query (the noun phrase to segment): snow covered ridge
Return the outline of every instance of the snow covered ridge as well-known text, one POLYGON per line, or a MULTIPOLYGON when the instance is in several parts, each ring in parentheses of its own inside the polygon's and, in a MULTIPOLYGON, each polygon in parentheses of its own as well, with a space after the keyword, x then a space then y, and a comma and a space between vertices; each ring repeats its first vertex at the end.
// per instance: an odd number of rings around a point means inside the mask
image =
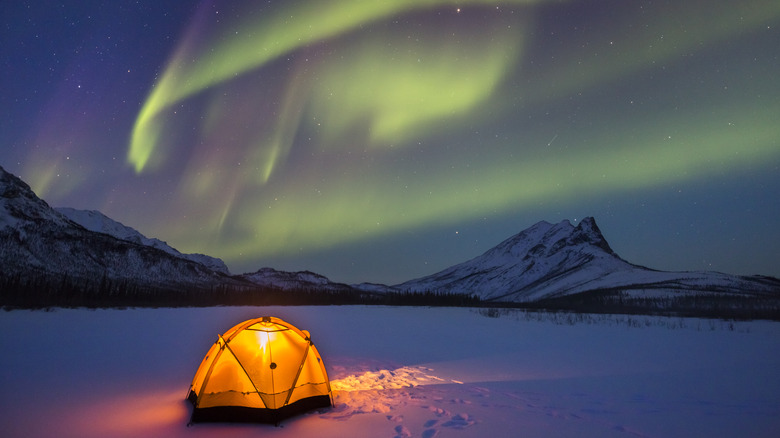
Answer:
POLYGON ((203 265, 213 270, 230 276, 228 268, 221 259, 201 254, 183 254, 163 241, 155 238, 148 238, 136 230, 110 218, 95 210, 79 210, 71 208, 54 208, 59 212, 74 222, 91 231, 108 234, 119 239, 159 249, 173 256, 186 259, 203 265))
POLYGON ((112 219, 97 211, 79 210, 68 208, 52 208, 44 201, 37 197, 27 184, 0 167, 0 259, 0 277, 35 278, 49 276, 66 276, 73 279, 87 279, 94 282, 104 278, 110 281, 125 280, 140 284, 171 287, 192 286, 208 288, 218 285, 241 289, 252 285, 280 290, 309 290, 336 291, 353 290, 349 285, 332 282, 325 277, 308 271, 298 272, 286 272, 263 268, 254 273, 231 276, 225 263, 220 259, 200 254, 183 254, 159 239, 149 238, 134 229, 112 219))
POLYGON ((698 294, 772 295, 776 297, 780 294, 780 280, 771 277, 755 276, 738 276, 714 272, 663 272, 632 264, 619 257, 610 247, 592 217, 586 217, 575 227, 567 220, 554 224, 540 222, 501 243, 478 257, 431 275, 394 286, 399 290, 420 291, 426 290, 453 293, 476 294, 483 300, 502 302, 530 302, 595 291, 618 291, 632 296, 698 294))
POLYGON ((355 303, 366 297, 389 297, 415 291, 442 304, 443 295, 477 297, 484 303, 553 303, 560 308, 572 308, 572 297, 579 301, 575 309, 584 310, 583 299, 592 311, 624 310, 624 302, 640 303, 646 309, 653 309, 685 306, 686 311, 701 308, 697 297, 717 298, 717 303, 709 302, 709 307, 742 306, 742 302, 765 300, 754 306, 780 315, 780 279, 760 276, 738 276, 713 272, 663 272, 632 264, 622 259, 612 250, 592 217, 587 217, 574 227, 568 220, 555 224, 541 222, 511 237, 479 256, 431 275, 392 286, 369 283, 351 285, 335 282, 310 271, 286 272, 264 267, 253 273, 231 276, 221 259, 198 254, 183 254, 160 240, 150 238, 96 211, 54 209, 36 196, 27 184, 0 168, 0 279, 8 286, 39 290, 29 279, 49 278, 49 288, 62 289, 59 278, 67 278, 75 290, 91 289, 93 294, 128 297, 127 284, 147 285, 183 291, 181 306, 196 298, 183 292, 197 290, 211 290, 217 299, 232 299, 238 292, 251 294, 262 290, 319 292, 336 294, 346 292, 355 303))
POLYGON ((36 279, 48 276, 65 276, 74 281, 81 279, 94 282, 103 278, 116 281, 125 280, 139 285, 190 286, 206 287, 234 280, 223 273, 199 262, 169 252, 143 242, 114 237, 111 232, 119 232, 121 225, 115 222, 108 233, 92 231, 53 208, 36 196, 27 184, 0 168, 0 278, 15 278, 36 279))
POLYGON ((353 288, 345 284, 332 282, 327 277, 308 271, 292 272, 280 271, 270 268, 262 268, 255 272, 242 274, 237 277, 257 285, 283 290, 291 290, 312 289, 327 291, 332 291, 349 290, 353 288))
POLYGON ((0 168, 0 231, 18 227, 27 223, 35 223, 39 224, 46 223, 59 226, 71 226, 74 224, 61 214, 55 211, 44 201, 37 197, 30 187, 24 181, 0 168))

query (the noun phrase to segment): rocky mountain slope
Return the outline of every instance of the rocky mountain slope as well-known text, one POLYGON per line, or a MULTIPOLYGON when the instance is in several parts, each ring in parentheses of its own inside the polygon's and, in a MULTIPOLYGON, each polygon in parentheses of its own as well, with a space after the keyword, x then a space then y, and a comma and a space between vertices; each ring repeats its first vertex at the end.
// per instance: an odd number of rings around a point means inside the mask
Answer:
POLYGON ((155 238, 149 238, 134 229, 114 220, 95 210, 79 210, 71 208, 54 208, 72 221, 91 231, 108 234, 118 239, 159 249, 171 255, 198 263, 223 274, 230 275, 229 269, 221 259, 202 254, 183 254, 163 241, 155 238))
POLYGON ((117 238, 109 234, 91 231, 52 208, 44 201, 37 197, 25 182, 0 167, 0 274, 8 278, 16 276, 29 277, 50 277, 65 276, 72 280, 96 281, 105 278, 112 280, 128 280, 140 285, 171 286, 191 285, 200 287, 224 283, 229 277, 201 263, 174 255, 153 246, 117 238))
POLYGON ((309 271, 287 272, 266 268, 233 277, 220 259, 198 254, 182 254, 158 239, 149 239, 137 231, 113 220, 98 212, 69 209, 54 209, 35 195, 28 185, 0 167, 0 276, 8 284, 18 285, 17 278, 67 278, 70 285, 87 284, 97 293, 103 288, 95 285, 103 279, 181 290, 217 288, 222 291, 248 291, 255 286, 282 291, 352 292, 388 296, 395 292, 429 292, 477 296, 484 302, 527 303, 598 292, 620 293, 618 300, 693 296, 724 297, 769 297, 774 300, 780 298, 780 279, 760 276, 738 276, 714 272, 666 272, 635 265, 619 257, 610 247, 593 218, 587 217, 575 226, 568 221, 553 224, 541 222, 513 236, 477 257, 434 274, 393 286, 374 284, 348 285, 331 281, 323 276, 309 271))
POLYGON ((656 296, 705 293, 750 295, 773 294, 780 292, 780 281, 774 278, 755 276, 750 277, 729 275, 715 272, 665 272, 634 265, 622 259, 612 250, 593 219, 589 216, 575 226, 568 221, 553 224, 540 222, 501 243, 478 257, 429 276, 406 282, 393 287, 406 291, 432 291, 478 295, 481 299, 502 302, 529 302, 592 291, 617 290, 636 296, 656 296))
POLYGON ((262 268, 257 271, 252 273, 247 273, 235 276, 246 281, 260 286, 272 288, 280 290, 307 290, 338 291, 349 290, 353 288, 345 284, 332 282, 327 277, 308 271, 290 272, 277 270, 270 268, 262 268))

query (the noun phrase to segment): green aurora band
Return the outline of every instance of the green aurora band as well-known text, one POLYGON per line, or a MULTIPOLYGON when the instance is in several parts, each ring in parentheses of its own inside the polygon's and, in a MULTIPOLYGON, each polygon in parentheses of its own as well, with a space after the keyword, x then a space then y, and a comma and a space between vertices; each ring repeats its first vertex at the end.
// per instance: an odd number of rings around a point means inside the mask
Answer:
MULTIPOLYGON (((201 218, 198 233, 180 224, 161 224, 158 231, 182 247, 220 256, 230 263, 248 257, 316 250, 432 224, 444 224, 479 218, 485 211, 502 212, 550 199, 558 201, 627 191, 749 168, 779 156, 780 128, 775 121, 780 105, 725 101, 715 96, 705 113, 695 108, 668 115, 649 114, 642 120, 616 120, 609 132, 579 133, 591 144, 601 145, 597 154, 582 146, 562 152, 550 147, 550 138, 503 137, 482 145, 457 144, 458 135, 520 110, 524 112, 587 89, 597 88, 693 51, 703 50, 729 37, 773 22, 780 14, 780 3, 772 1, 735 2, 730 9, 711 7, 707 17, 697 17, 681 3, 676 17, 688 24, 682 32, 663 15, 653 16, 651 29, 665 29, 663 40, 653 31, 635 33, 631 41, 614 41, 605 33, 596 61, 574 46, 558 63, 522 75, 523 53, 533 31, 533 14, 543 1, 506 1, 501 4, 522 4, 523 17, 509 24, 498 17, 485 23, 487 27, 418 32, 416 42, 390 32, 366 33, 361 27, 442 6, 496 4, 488 1, 342 1, 316 6, 297 4, 233 27, 226 34, 199 41, 189 34, 141 109, 133 130, 128 158, 137 173, 162 167, 166 159, 166 139, 177 134, 171 111, 183 102, 216 88, 243 93, 241 78, 287 55, 299 58, 284 81, 273 116, 239 138, 240 147, 216 151, 203 148, 187 167, 172 207, 201 218), (286 163, 300 137, 308 135, 312 140, 303 163, 286 163), (425 148, 426 140, 442 134, 453 142, 449 150, 425 148), (530 86, 506 93, 507 83, 520 75, 530 86), (438 157, 432 164, 415 164, 415 154, 438 157), (310 47, 327 44, 331 52, 321 54, 310 47)), ((230 117, 252 118, 226 100, 214 99, 207 107, 199 133, 213 143, 225 135, 230 117)), ((577 143, 574 134, 562 134, 555 142, 577 143)))
MULTIPOLYGON (((493 178, 486 179, 479 174, 455 173, 429 182, 424 175, 404 174, 404 183, 392 184, 396 177, 379 170, 367 184, 355 183, 348 174, 329 183, 328 195, 319 195, 292 185, 276 192, 276 201, 248 203, 236 217, 237 225, 250 239, 240 238, 216 241, 210 236, 195 237, 192 247, 218 249, 228 261, 243 257, 285 253, 298 250, 299 245, 322 248, 383 234, 398 232, 424 224, 453 225, 460 221, 479 218, 486 211, 499 211, 511 206, 537 203, 549 199, 565 201, 597 193, 601 195, 708 176, 725 170, 746 169, 778 155, 777 141, 780 136, 780 126, 771 123, 780 106, 754 113, 736 121, 731 125, 714 126, 707 120, 695 121, 693 115, 684 122, 676 119, 658 120, 652 131, 645 126, 627 126, 593 141, 611 145, 604 153, 594 154, 584 150, 562 156, 550 155, 526 162, 508 161, 491 163, 493 178), (672 139, 662 138, 655 132, 655 128, 685 133, 672 139), (421 193, 410 194, 410 188, 425 188, 421 193), (733 144, 741 144, 739 151, 735 151, 733 144)), ((177 234, 177 227, 172 227, 165 232, 177 234)))
POLYGON ((290 6, 272 17, 262 18, 238 25, 231 35, 217 40, 214 45, 195 54, 189 53, 188 40, 182 45, 141 109, 133 129, 128 157, 137 172, 143 172, 158 144, 164 123, 160 116, 162 112, 180 101, 237 76, 260 67, 277 58, 309 44, 335 37, 375 21, 401 14, 445 5, 524 4, 543 2, 545 0, 506 0, 498 2, 486 0, 338 0, 325 3, 305 4, 289 2, 290 6))

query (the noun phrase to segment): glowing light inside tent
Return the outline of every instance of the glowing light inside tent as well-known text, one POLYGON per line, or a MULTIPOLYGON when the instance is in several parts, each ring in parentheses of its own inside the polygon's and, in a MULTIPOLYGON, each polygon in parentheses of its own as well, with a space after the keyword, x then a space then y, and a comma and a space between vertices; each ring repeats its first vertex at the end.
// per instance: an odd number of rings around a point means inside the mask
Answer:
POLYGON ((270 337, 271 333, 260 331, 255 331, 255 335, 259 349, 262 352, 261 355, 265 355, 268 346, 270 342, 270 337))
POLYGON ((190 387, 188 398, 194 405, 193 421, 267 421, 317 407, 330 406, 332 399, 327 373, 316 348, 300 330, 278 318, 264 317, 243 322, 231 328, 220 356, 207 355, 201 363, 190 387), (307 404, 295 406, 296 402, 305 400, 307 404), (250 412, 235 407, 255 409, 250 412))

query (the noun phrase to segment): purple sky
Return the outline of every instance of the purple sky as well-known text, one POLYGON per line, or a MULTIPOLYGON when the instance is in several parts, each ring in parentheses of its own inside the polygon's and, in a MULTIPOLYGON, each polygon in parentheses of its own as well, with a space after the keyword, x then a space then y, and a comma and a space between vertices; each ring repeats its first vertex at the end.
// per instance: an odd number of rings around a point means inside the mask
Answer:
POLYGON ((662 270, 714 270, 737 274, 780 275, 780 171, 780 85, 780 5, 775 1, 459 1, 371 1, 293 2, 140 0, 39 2, 22 0, 0 4, 0 166, 24 179, 50 205, 96 210, 184 252, 200 252, 224 259, 234 274, 267 266, 287 270, 313 270, 337 281, 397 283, 431 273, 475 256, 540 220, 555 222, 593 216, 615 251, 628 261, 662 270))

